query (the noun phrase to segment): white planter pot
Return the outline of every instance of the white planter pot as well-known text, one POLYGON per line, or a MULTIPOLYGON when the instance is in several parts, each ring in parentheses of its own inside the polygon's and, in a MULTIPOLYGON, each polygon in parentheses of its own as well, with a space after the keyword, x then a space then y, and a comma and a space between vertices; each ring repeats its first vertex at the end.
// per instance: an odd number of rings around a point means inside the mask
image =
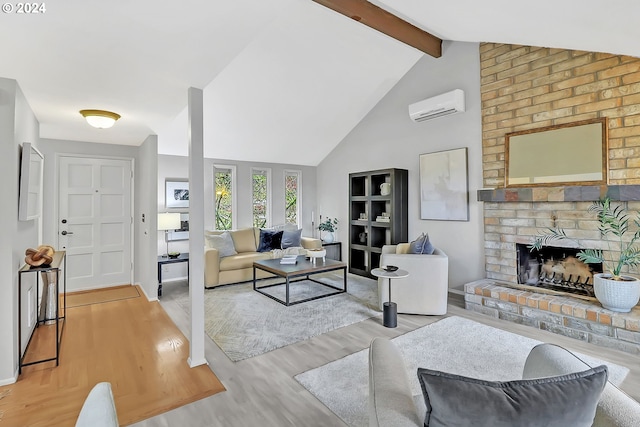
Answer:
POLYGON ((328 243, 333 243, 334 241, 334 236, 333 232, 327 232, 324 232, 322 239, 323 242, 328 243))
POLYGON ((628 276, 622 276, 626 279, 632 279, 623 281, 617 281, 607 278, 612 276, 608 274, 599 273, 594 275, 594 288, 595 296, 604 308, 618 312, 628 312, 640 301, 640 280, 636 278, 628 276))

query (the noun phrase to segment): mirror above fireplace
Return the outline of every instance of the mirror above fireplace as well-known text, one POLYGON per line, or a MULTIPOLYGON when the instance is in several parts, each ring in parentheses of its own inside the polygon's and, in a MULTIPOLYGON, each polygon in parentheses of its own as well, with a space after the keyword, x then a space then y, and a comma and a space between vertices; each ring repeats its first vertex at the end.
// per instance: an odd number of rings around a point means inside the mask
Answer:
POLYGON ((608 127, 606 118, 601 118, 510 133, 505 136, 506 187, 558 186, 563 185, 602 185, 608 183, 608 127))

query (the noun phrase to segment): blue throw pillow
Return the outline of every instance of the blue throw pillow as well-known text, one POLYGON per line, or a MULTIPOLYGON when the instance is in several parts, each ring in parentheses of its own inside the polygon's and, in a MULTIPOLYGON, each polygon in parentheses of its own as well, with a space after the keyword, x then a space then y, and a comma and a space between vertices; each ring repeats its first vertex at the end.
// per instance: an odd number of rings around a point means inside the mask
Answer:
POLYGON ((302 229, 298 229, 294 231, 288 231, 284 229, 281 242, 281 248, 284 249, 291 247, 302 247, 301 241, 301 237, 302 229))
POLYGON ((535 379, 508 381, 504 382, 479 380, 432 370, 419 368, 418 374, 427 410, 424 422, 425 427, 463 426, 510 427, 539 427, 592 426, 598 402, 607 380, 608 373, 606 365, 602 365, 585 371, 558 376, 535 379))
POLYGON ((260 240, 257 252, 266 252, 270 251, 274 249, 280 249, 283 233, 283 231, 266 230, 262 229, 260 231, 260 240))
POLYGON ((431 255, 435 250, 434 246, 430 242, 428 234, 426 236, 423 232, 417 239, 411 242, 409 247, 408 254, 426 254, 431 255))
POLYGON ((422 249, 422 254, 432 255, 435 250, 435 248, 431 243, 428 234, 427 233, 422 249))
POLYGON ((413 254, 421 254, 424 243, 426 237, 424 233, 422 233, 418 238, 410 243, 408 252, 406 253, 413 254))

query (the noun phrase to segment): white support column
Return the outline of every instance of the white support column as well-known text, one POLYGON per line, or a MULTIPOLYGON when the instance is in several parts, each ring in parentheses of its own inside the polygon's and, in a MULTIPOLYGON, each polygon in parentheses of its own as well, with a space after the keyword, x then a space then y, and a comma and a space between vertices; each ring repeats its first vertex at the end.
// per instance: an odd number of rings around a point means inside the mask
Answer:
POLYGON ((190 353, 188 361, 190 367, 208 364, 204 352, 204 198, 204 161, 203 138, 203 90, 191 87, 188 91, 188 118, 189 140, 189 255, 189 290, 191 310, 190 353))

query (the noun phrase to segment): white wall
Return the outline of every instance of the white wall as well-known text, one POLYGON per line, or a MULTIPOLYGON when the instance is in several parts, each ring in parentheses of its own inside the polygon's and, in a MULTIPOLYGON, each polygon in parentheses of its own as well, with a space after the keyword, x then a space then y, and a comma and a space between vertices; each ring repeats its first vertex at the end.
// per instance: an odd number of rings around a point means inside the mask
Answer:
MULTIPOLYGON (((284 207, 284 170, 300 170, 302 174, 302 221, 303 235, 312 237, 311 216, 312 212, 317 212, 316 205, 316 167, 271 163, 249 162, 204 158, 205 182, 205 229, 214 229, 214 164, 235 165, 237 176, 238 222, 233 228, 252 227, 252 219, 251 168, 270 168, 272 183, 272 225, 283 224, 285 216, 284 207)), ((181 178, 186 179, 188 175, 188 158, 182 156, 158 155, 157 207, 158 212, 165 212, 165 179, 170 178, 181 178)), ((163 281, 179 277, 186 277, 186 267, 184 263, 165 267, 167 272, 163 274, 163 281)), ((170 251, 188 252, 188 241, 171 241, 170 251)), ((166 253, 166 245, 163 232, 158 232, 157 239, 157 255, 166 253)))
MULTIPOLYGON (((18 270, 24 263, 24 250, 41 244, 39 220, 18 221, 18 197, 21 144, 29 141, 34 147, 39 148, 39 124, 17 82, 11 79, 0 78, 0 147, 3 154, 0 158, 0 167, 3 179, 3 199, 5 203, 0 204, 0 222, 2 226, 0 233, 0 271, 0 344, 0 385, 11 383, 16 379, 18 362, 17 347, 18 335, 17 314, 18 310, 17 299, 18 270)), ((23 294, 28 291, 25 286, 23 294)))
POLYGON ((156 240, 155 231, 157 227, 156 198, 152 190, 156 186, 157 168, 157 135, 150 135, 139 148, 139 153, 136 165, 136 176, 134 192, 134 225, 135 247, 135 282, 141 286, 148 299, 153 300, 157 299, 157 267, 156 240))
POLYGON ((482 187, 482 154, 479 48, 476 43, 443 42, 443 57, 437 59, 425 55, 318 166, 318 212, 325 216, 338 217, 344 257, 348 257, 348 180, 348 173, 387 168, 409 169, 409 239, 414 239, 422 232, 428 232, 434 245, 445 251, 449 257, 449 287, 458 288, 470 281, 484 277, 483 221, 481 206, 476 200, 476 190, 482 187), (421 220, 419 209, 419 154, 468 147, 470 220, 466 222, 421 220), (407 113, 410 104, 457 88, 465 90, 466 112, 419 123, 412 122, 407 113))

